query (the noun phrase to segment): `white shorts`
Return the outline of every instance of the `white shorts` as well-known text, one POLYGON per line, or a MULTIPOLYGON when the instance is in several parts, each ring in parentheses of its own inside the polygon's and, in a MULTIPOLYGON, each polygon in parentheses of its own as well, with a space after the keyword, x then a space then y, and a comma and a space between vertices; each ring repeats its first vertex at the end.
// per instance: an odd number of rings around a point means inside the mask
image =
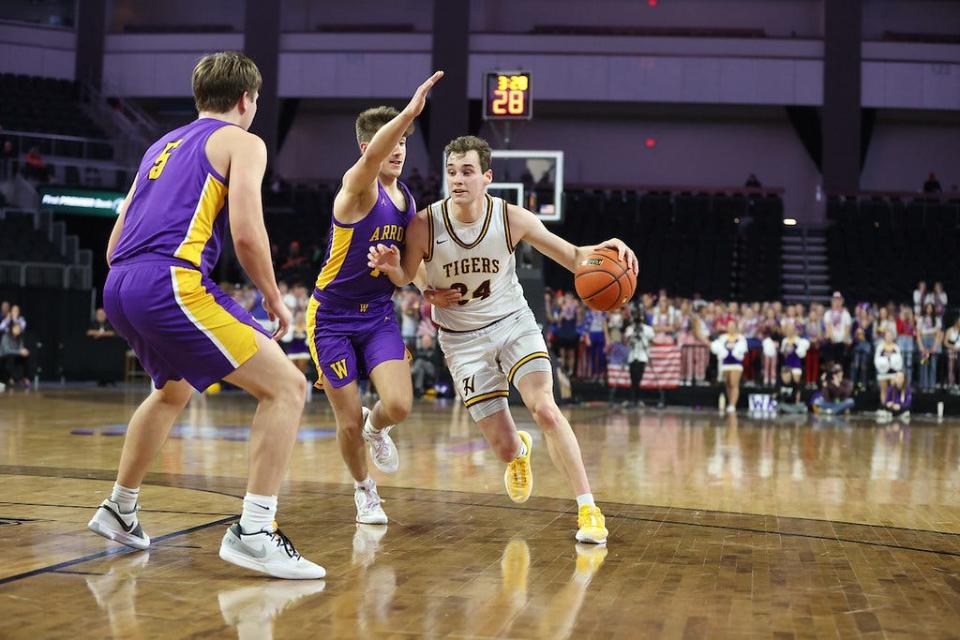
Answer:
POLYGON ((723 373, 736 371, 741 372, 743 371, 743 364, 721 364, 718 371, 722 374, 723 373))
POLYGON ((506 409, 510 383, 516 386, 522 377, 531 372, 553 372, 550 358, 542 333, 535 320, 533 313, 527 308, 483 328, 467 332, 438 331, 438 341, 460 398, 469 410, 472 418, 477 421, 506 409))

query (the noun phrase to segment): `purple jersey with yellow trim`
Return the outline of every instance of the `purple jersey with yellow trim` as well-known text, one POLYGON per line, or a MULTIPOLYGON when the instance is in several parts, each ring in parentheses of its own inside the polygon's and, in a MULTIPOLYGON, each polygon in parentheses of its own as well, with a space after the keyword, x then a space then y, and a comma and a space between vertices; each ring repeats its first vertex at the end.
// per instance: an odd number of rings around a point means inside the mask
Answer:
POLYGON ((208 275, 218 260, 228 223, 227 206, 227 180, 211 166, 205 150, 207 140, 214 131, 231 124, 217 119, 203 118, 168 133, 150 147, 141 161, 136 185, 127 209, 120 239, 111 257, 111 265, 130 264, 142 259, 172 258, 184 261, 199 269, 203 275, 208 275))
POLYGON ((416 213, 413 198, 406 185, 397 181, 406 199, 406 210, 398 209, 378 180, 378 198, 376 204, 362 220, 352 224, 344 224, 333 219, 327 249, 327 254, 315 285, 314 297, 321 301, 326 300, 339 303, 353 302, 376 305, 391 300, 395 287, 387 276, 368 267, 368 252, 370 247, 377 244, 396 246, 402 251, 405 245, 404 237, 407 224, 416 213))

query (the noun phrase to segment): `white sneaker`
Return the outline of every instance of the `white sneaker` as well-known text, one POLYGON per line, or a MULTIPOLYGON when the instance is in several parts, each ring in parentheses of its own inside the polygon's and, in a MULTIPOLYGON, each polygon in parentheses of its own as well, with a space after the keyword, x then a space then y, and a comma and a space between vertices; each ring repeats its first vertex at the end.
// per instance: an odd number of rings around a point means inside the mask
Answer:
POLYGON ((303 558, 296 550, 292 542, 278 529, 271 531, 262 530, 254 533, 244 533, 238 523, 229 527, 223 538, 219 553, 220 558, 226 561, 251 570, 265 573, 274 577, 288 579, 319 579, 325 576, 325 568, 303 558))
POLYGON ((365 488, 357 483, 355 483, 355 502, 357 509, 357 513, 356 522, 363 524, 387 524, 388 520, 386 515, 381 506, 381 499, 377 491, 376 485, 371 481, 369 488, 365 488))
POLYGON ((395 473, 399 466, 399 456, 394 442, 389 435, 389 431, 396 425, 389 425, 379 430, 375 429, 370 421, 371 411, 363 406, 363 418, 362 437, 368 443, 370 454, 375 466, 384 473, 395 473))
POLYGON ((134 548, 143 550, 148 548, 150 544, 150 537, 144 533, 137 517, 137 512, 140 508, 138 503, 131 512, 122 512, 118 503, 110 499, 105 499, 97 509, 93 517, 87 525, 90 530, 106 538, 134 548))

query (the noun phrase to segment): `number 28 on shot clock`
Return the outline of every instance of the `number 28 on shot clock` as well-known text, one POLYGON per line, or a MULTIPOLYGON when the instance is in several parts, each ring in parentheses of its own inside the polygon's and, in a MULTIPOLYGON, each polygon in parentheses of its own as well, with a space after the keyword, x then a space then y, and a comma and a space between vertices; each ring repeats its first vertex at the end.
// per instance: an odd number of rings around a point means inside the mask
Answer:
POLYGON ((484 74, 484 119, 530 119, 532 115, 531 73, 526 71, 492 71, 484 74))

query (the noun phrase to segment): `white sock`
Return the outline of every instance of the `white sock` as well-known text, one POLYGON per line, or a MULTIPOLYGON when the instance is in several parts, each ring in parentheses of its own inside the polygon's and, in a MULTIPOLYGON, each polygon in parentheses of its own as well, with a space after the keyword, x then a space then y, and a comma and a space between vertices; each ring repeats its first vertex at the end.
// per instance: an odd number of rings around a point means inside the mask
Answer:
POLYGON ((138 501, 140 490, 139 488, 131 489, 115 483, 112 492, 110 499, 119 505, 121 512, 128 513, 134 510, 138 501))
POLYGON ((576 497, 578 508, 584 506, 595 506, 594 498, 592 493, 586 493, 576 497))
POLYGON ((374 490, 376 488, 376 484, 374 480, 368 476, 366 479, 361 482, 354 481, 355 489, 360 488, 364 489, 366 491, 374 490))
POLYGON ((248 492, 243 499, 243 509, 240 521, 241 530, 245 533, 254 533, 264 530, 270 531, 274 530, 273 523, 276 518, 278 500, 276 496, 265 496, 254 494, 248 492))
POLYGON ((527 449, 525 444, 521 438, 518 451, 514 459, 518 459, 523 457, 527 455, 527 449))

